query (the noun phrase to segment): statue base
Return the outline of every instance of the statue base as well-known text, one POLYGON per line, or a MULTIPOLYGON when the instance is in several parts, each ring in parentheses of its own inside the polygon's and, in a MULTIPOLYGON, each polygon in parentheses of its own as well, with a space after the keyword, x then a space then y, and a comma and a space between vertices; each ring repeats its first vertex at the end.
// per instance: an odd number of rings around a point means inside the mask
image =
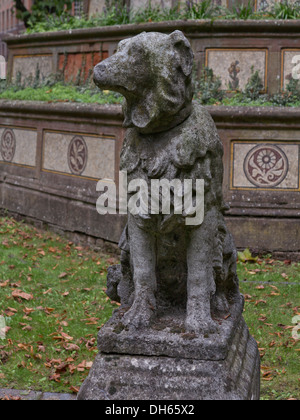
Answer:
MULTIPOLYGON (((224 353, 224 341, 220 347, 213 358, 209 359, 213 350, 211 340, 203 338, 202 344, 198 343, 198 352, 197 357, 191 357, 186 353, 185 357, 179 354, 173 357, 167 357, 163 355, 142 355, 140 346, 136 346, 137 352, 122 354, 100 352, 97 356, 89 375, 80 390, 78 400, 228 400, 260 400, 260 357, 255 340, 250 336, 248 328, 242 316, 236 326, 233 337, 228 336, 230 344, 224 353), (201 354, 205 355, 203 360, 201 354)), ((103 332, 99 334, 101 350, 101 339, 103 332)), ((189 340, 189 347, 195 339, 189 340)), ((215 350, 218 350, 217 342, 215 342, 215 350)), ((133 350, 132 342, 128 345, 133 350)), ((126 340, 122 340, 123 348, 126 340)))

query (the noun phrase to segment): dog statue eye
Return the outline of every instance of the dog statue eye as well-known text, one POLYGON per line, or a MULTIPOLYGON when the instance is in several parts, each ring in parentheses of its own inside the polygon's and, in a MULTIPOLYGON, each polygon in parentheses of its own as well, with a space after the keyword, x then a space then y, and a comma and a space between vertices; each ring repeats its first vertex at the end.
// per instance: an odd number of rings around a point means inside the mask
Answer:
POLYGON ((126 39, 121 41, 120 41, 118 45, 118 50, 119 52, 124 50, 125 47, 128 42, 128 40, 126 39))
POLYGON ((143 55, 145 51, 144 47, 142 45, 136 44, 134 45, 132 45, 128 52, 129 55, 137 55, 137 57, 139 57, 143 55))

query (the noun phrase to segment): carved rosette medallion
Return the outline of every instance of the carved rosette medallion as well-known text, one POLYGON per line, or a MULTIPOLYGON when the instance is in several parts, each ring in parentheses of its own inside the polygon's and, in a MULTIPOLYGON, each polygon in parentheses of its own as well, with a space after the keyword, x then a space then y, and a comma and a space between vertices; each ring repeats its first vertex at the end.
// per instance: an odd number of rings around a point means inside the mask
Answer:
POLYGON ((289 168, 289 164, 288 159, 284 152, 278 147, 274 145, 259 145, 252 149, 247 155, 244 164, 244 171, 247 178, 254 186, 261 188, 272 188, 281 184, 287 176, 289 168))
POLYGON ((0 151, 2 158, 5 162, 12 162, 13 159, 15 154, 16 148, 16 140, 15 135, 12 129, 6 129, 3 134, 1 138, 0 151))
POLYGON ((69 146, 68 153, 68 164, 72 174, 77 175, 81 175, 84 171, 86 167, 88 158, 88 151, 86 143, 82 136, 75 136, 71 141, 69 146))

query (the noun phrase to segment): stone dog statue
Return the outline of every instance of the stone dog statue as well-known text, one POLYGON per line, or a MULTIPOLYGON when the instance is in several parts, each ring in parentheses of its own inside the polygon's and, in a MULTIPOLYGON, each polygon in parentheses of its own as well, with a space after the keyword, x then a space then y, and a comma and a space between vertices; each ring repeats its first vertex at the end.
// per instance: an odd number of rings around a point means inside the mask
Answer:
POLYGON ((236 273, 236 250, 225 223, 223 213, 226 208, 222 194, 223 168, 222 160, 223 148, 212 118, 204 108, 192 102, 193 94, 192 76, 194 56, 189 42, 179 30, 169 35, 158 33, 146 33, 121 41, 116 54, 95 66, 94 79, 98 87, 119 92, 125 97, 124 111, 125 117, 124 125, 127 130, 121 157, 121 169, 128 172, 128 180, 143 179, 149 184, 152 179, 181 179, 204 180, 205 202, 204 220, 201 225, 190 226, 185 223, 190 214, 176 215, 172 206, 171 214, 129 215, 127 225, 120 242, 122 253, 120 266, 110 267, 108 274, 108 294, 112 299, 120 301, 119 319, 124 328, 137 330, 148 328, 159 318, 168 315, 175 317, 187 333, 207 335, 219 332, 217 319, 241 314, 243 305, 236 273))

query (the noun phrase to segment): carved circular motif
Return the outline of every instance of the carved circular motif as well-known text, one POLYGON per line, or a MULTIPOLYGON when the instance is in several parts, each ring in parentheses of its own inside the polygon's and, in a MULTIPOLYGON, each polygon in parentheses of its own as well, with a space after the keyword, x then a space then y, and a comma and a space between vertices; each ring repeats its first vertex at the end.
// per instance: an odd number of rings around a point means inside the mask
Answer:
POLYGON ((1 138, 0 152, 2 157, 5 162, 12 162, 13 159, 15 154, 16 146, 16 142, 15 135, 12 129, 6 129, 3 134, 1 138))
POLYGON ((70 169, 73 174, 77 175, 81 175, 84 171, 86 167, 88 156, 88 151, 86 143, 84 139, 80 136, 75 136, 70 143, 68 151, 68 164, 70 169))
POLYGON ((247 155, 244 164, 244 171, 249 181, 254 185, 261 188, 267 187, 268 188, 277 186, 283 182, 287 175, 289 168, 289 164, 288 159, 284 152, 279 147, 272 145, 260 145, 252 149, 247 155))

